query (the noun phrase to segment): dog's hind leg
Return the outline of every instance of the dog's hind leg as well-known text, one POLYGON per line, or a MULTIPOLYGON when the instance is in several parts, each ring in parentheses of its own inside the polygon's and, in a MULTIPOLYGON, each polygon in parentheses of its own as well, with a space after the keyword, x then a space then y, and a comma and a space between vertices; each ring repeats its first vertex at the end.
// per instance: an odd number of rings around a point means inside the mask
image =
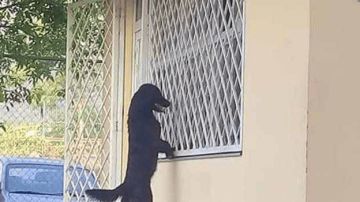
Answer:
POLYGON ((131 202, 131 201, 128 195, 124 195, 121 199, 121 202, 131 202))
POLYGON ((153 198, 151 189, 150 185, 148 186, 139 188, 139 186, 133 194, 134 195, 128 198, 132 198, 128 201, 130 202, 153 202, 153 198))

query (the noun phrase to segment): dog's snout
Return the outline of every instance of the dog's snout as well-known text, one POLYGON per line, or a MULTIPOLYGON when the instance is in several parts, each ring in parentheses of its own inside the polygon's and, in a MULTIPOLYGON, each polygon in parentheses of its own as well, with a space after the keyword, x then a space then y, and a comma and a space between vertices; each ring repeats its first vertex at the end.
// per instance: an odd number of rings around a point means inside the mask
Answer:
POLYGON ((163 106, 165 107, 169 107, 171 104, 171 102, 164 98, 163 101, 163 106))

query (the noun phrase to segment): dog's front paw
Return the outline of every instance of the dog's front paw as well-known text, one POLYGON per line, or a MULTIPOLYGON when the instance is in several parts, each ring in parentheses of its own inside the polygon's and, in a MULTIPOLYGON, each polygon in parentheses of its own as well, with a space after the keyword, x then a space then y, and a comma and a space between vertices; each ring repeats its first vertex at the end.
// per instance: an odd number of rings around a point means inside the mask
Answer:
POLYGON ((174 158, 174 154, 175 148, 171 148, 171 150, 166 153, 166 158, 170 159, 174 158))

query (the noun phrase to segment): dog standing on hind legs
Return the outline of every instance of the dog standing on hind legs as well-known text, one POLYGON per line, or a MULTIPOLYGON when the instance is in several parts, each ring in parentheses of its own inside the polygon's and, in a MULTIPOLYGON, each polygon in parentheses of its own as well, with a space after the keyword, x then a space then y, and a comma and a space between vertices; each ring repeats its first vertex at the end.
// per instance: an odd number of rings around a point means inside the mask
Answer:
POLYGON ((164 109, 170 106, 170 102, 164 98, 159 89, 155 86, 151 84, 143 84, 134 95, 131 101, 128 116, 129 148, 127 168, 124 182, 114 189, 110 190, 98 189, 86 190, 86 194, 90 197, 105 202, 115 201, 117 198, 122 197, 122 202, 152 202, 151 179, 156 169, 158 157, 158 153, 165 153, 168 158, 173 158, 173 149, 168 142, 160 139, 161 126, 154 116, 153 111, 158 112, 164 112, 164 109))

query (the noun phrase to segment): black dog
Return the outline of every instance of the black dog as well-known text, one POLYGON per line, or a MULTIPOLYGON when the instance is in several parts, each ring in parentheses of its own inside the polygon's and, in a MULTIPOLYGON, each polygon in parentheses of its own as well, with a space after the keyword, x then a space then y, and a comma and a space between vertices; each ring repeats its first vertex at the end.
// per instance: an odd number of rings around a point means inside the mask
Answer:
POLYGON ((133 97, 130 105, 128 121, 129 143, 129 148, 128 161, 125 179, 121 185, 112 190, 105 190, 99 189, 87 190, 86 194, 92 198, 102 201, 113 201, 122 195, 122 202, 152 202, 152 193, 150 185, 151 178, 153 175, 156 169, 158 157, 158 153, 165 153, 167 157, 172 158, 173 156, 173 150, 168 142, 160 139, 160 132, 161 128, 159 123, 154 116, 153 111, 159 112, 163 112, 166 107, 170 106, 170 102, 163 97, 159 89, 155 86, 151 84, 143 84, 133 97))

